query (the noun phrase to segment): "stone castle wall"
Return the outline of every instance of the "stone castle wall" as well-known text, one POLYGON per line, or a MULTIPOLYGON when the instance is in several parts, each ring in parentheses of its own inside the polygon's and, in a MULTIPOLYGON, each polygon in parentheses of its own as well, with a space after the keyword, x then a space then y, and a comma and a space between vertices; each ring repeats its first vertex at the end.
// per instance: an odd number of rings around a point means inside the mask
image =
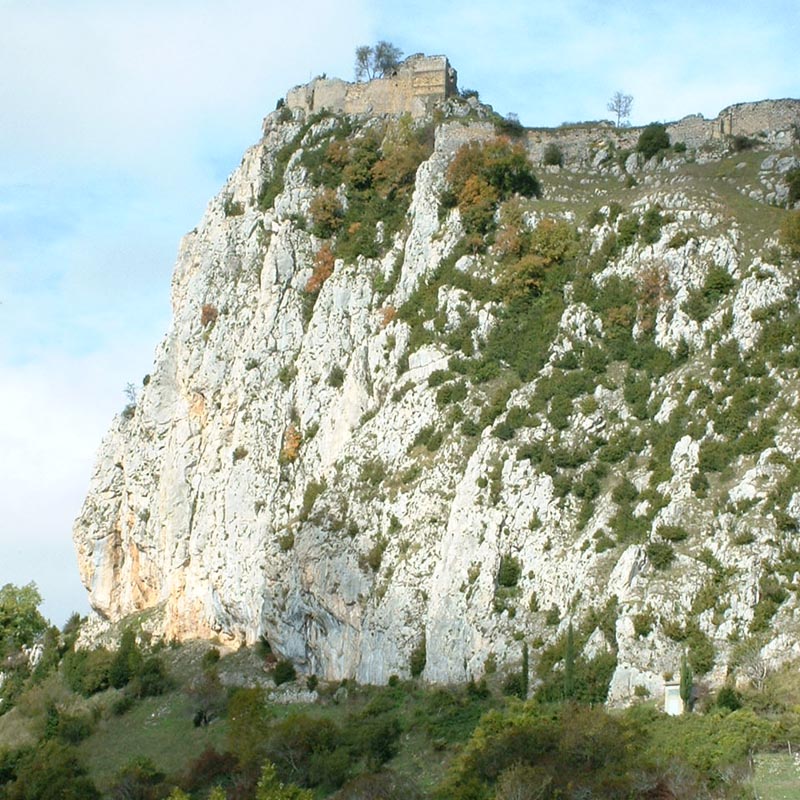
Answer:
MULTIPOLYGON (((288 109, 311 113, 327 110, 335 113, 389 115, 409 114, 415 118, 425 116, 438 103, 458 95, 457 75, 445 56, 426 56, 417 53, 402 62, 393 75, 359 83, 321 77, 289 91, 285 99, 288 109)), ((741 103, 724 108, 713 120, 697 114, 666 124, 672 143, 683 142, 690 148, 697 148, 738 135, 763 138, 777 145, 790 145, 800 128, 800 99, 783 99, 741 103)), ((591 162, 597 153, 612 144, 618 149, 634 149, 642 128, 617 128, 607 121, 546 129, 536 128, 526 130, 527 145, 533 161, 541 161, 547 144, 554 143, 561 148, 566 161, 591 162)))
POLYGON ((401 64, 393 75, 361 83, 351 83, 338 79, 316 78, 307 85, 295 87, 287 93, 286 104, 290 109, 311 113, 325 110, 350 114, 383 114, 398 115, 407 113, 415 117, 425 116, 435 104, 457 94, 457 76, 445 56, 430 56, 416 55, 408 58, 401 64))
MULTIPOLYGON (((687 116, 680 120, 665 124, 672 143, 684 142, 689 148, 698 148, 711 143, 724 141, 730 136, 742 135, 756 138, 782 146, 789 146, 794 139, 800 138, 797 132, 800 127, 800 99, 783 99, 742 103, 727 107, 711 120, 698 114, 687 116)), ((613 143, 617 149, 634 149, 643 128, 616 128, 610 122, 545 129, 530 129, 526 132, 528 148, 534 161, 542 161, 547 144, 555 143, 561 148, 566 161, 590 162, 598 152, 613 143)))

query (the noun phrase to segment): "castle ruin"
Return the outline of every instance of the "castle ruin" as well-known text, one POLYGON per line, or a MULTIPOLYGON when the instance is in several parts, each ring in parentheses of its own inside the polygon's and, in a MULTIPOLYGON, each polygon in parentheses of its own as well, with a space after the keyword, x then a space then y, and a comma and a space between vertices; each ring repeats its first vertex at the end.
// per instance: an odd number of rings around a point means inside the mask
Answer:
POLYGON ((358 115, 362 114, 393 115, 409 114, 415 118, 425 116, 438 103, 458 94, 456 73, 445 56, 428 56, 417 54, 406 58, 390 76, 374 79, 367 82, 351 83, 335 78, 318 77, 306 85, 293 88, 286 96, 286 106, 291 110, 300 110, 306 113, 325 111, 358 115))

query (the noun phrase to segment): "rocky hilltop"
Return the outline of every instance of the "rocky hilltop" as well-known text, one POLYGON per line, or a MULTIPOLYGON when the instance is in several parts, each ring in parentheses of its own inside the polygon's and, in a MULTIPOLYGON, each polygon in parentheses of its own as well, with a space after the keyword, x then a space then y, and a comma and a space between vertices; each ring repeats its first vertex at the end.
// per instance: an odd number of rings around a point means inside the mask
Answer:
POLYGON ((541 681, 558 665, 570 629, 584 670, 615 702, 660 692, 687 652, 696 675, 720 684, 728 674, 754 679, 776 662, 798 656, 800 388, 800 264, 778 237, 798 152, 799 102, 785 101, 760 108, 777 126, 744 133, 692 118, 653 156, 633 149, 642 130, 596 126, 524 131, 450 88, 412 116, 306 108, 307 91, 265 118, 263 133, 181 245, 172 283, 173 321, 137 399, 111 424, 74 532, 82 576, 97 615, 110 622, 135 614, 165 638, 215 638, 231 644, 266 639, 276 653, 319 677, 379 683, 411 671, 432 682, 460 682, 529 662, 541 681))

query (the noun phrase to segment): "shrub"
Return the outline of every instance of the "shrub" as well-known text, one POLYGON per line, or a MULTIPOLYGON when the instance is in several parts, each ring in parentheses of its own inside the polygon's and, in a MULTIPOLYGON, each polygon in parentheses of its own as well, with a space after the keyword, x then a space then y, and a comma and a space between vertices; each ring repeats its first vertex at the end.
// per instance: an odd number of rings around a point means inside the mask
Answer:
POLYGON ((379 570, 382 562, 382 558, 387 546, 386 540, 381 536, 368 552, 364 560, 365 564, 371 568, 375 573, 379 570))
POLYGON ((131 691, 136 697, 141 698, 160 695, 166 692, 170 687, 171 683, 164 663, 159 656, 151 656, 145 660, 140 669, 130 684, 131 691))
POLYGON ((414 647, 410 655, 409 666, 411 676, 415 678, 422 674, 426 664, 427 655, 426 652, 426 643, 424 634, 419 644, 414 647))
POLYGON ((790 170, 785 174, 784 179, 788 189, 788 201, 791 206, 800 200, 800 168, 795 168, 790 170))
POLYGON ((327 381, 330 386, 334 388, 339 388, 343 385, 345 374, 343 369, 337 364, 331 368, 327 381))
POLYGON ((642 240, 645 244, 653 244, 659 240, 664 220, 659 206, 657 205, 648 209, 643 215, 640 233, 642 240))
POLYGON ((203 304, 201 311, 201 326, 205 328, 215 323, 218 317, 218 310, 211 304, 203 304))
POLYGON ((522 567, 520 561, 516 557, 506 554, 501 557, 500 565, 498 571, 497 581, 499 586, 504 587, 512 587, 516 586, 521 575, 522 567))
POLYGON ((633 616, 632 621, 633 621, 634 633, 637 638, 642 638, 648 636, 653 629, 655 621, 655 615, 649 607, 642 612, 633 616))
POLYGON ((321 238, 327 238, 331 236, 338 230, 342 223, 344 212, 334 189, 325 188, 313 198, 309 206, 309 212, 312 222, 312 232, 321 238))
POLYGON ((67 654, 64 659, 64 673, 68 684, 73 691, 88 696, 105 689, 110 685, 109 673, 115 656, 106 649, 101 647, 90 651, 86 650, 73 651, 67 654))
POLYGON ((664 539, 672 542, 685 540, 688 537, 688 533, 684 527, 671 525, 660 526, 655 532, 664 539))
POLYGON ((299 454, 299 449, 302 439, 301 435, 295 424, 291 422, 285 431, 280 459, 281 463, 289 463, 295 461, 299 454))
POLYGON ((513 144, 506 139, 499 138, 488 142, 473 142, 463 145, 458 151, 446 174, 452 195, 457 203, 467 233, 486 233, 493 225, 494 212, 497 203, 517 194, 527 197, 539 196, 541 192, 540 185, 530 166, 523 144, 513 144))
POLYGON ((790 252, 794 258, 800 257, 800 210, 787 214, 782 223, 780 229, 780 241, 790 252))
POLYGON ((291 661, 287 660, 279 660, 276 665, 273 671, 273 679, 276 686, 296 680, 296 671, 291 661))
POLYGON ((554 143, 549 143, 545 148, 543 156, 543 163, 548 166, 563 166, 563 153, 560 147, 554 143))
POLYGON ((743 134, 739 134, 732 137, 730 144, 733 151, 736 152, 741 152, 747 150, 752 149, 757 142, 753 139, 743 134))
POLYGON ((672 546, 669 543, 655 542, 648 545, 646 549, 647 556, 654 568, 658 570, 664 570, 668 568, 674 559, 675 554, 672 546))
POLYGON ((545 619, 545 623, 550 626, 555 626, 559 625, 561 618, 560 611, 559 607, 555 604, 553 604, 546 614, 545 619))
POLYGON ((617 233, 617 244, 618 248, 623 249, 633 244, 639 231, 640 225, 639 217, 635 213, 619 219, 617 233))
POLYGON ((638 139, 636 149, 639 152, 648 160, 670 146, 670 139, 664 124, 660 123, 652 123, 645 127, 638 139))
POLYGON ((223 206, 223 210, 226 217, 237 216, 244 214, 244 207, 242 203, 238 201, 234 201, 228 196, 224 201, 223 206))
POLYGON ((333 253, 328 245, 324 244, 314 256, 313 265, 313 271, 305 286, 305 291, 309 294, 318 294, 324 283, 332 275, 335 263, 335 258, 333 253))

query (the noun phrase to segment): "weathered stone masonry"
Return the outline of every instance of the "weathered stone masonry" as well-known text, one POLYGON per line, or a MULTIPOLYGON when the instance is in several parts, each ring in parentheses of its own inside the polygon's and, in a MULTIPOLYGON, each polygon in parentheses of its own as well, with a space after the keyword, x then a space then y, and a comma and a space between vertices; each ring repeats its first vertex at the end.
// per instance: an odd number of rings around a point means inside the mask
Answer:
POLYGON ((352 114, 385 114, 398 115, 407 113, 414 117, 420 117, 432 110, 433 106, 457 94, 457 75, 445 56, 425 56, 420 54, 409 57, 401 63, 393 75, 363 83, 350 83, 340 79, 316 78, 306 85, 293 88, 287 93, 286 104, 289 109, 312 113, 324 110, 352 114))

